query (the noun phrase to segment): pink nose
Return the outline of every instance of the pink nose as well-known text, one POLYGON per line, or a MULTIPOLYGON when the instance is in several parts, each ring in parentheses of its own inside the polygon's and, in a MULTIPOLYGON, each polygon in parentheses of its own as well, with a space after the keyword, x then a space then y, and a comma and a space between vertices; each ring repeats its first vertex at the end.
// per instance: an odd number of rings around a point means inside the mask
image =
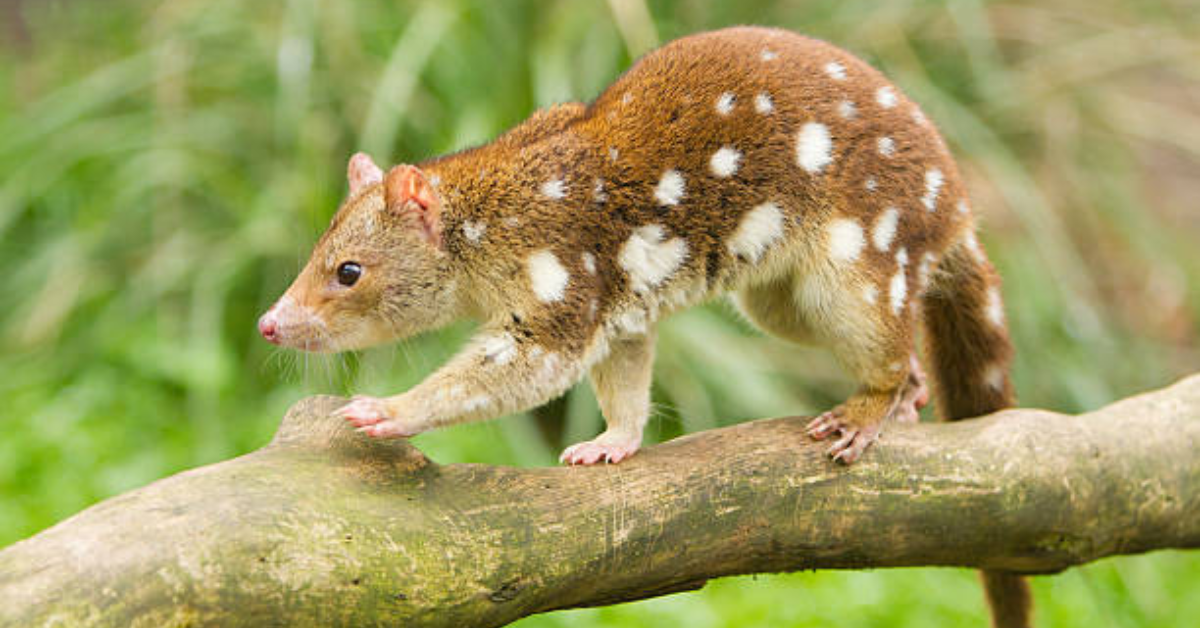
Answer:
POLYGON ((272 311, 269 311, 261 316, 258 322, 258 329, 263 337, 268 341, 274 343, 280 342, 277 335, 277 323, 272 311))

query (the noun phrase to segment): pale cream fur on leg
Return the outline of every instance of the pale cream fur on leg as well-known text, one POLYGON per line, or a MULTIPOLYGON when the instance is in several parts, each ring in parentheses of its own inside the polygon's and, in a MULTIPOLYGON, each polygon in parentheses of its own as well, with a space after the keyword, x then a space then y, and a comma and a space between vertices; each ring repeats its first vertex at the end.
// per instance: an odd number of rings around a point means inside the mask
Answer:
POLYGON ((607 424, 607 429, 597 438, 571 446, 562 453, 560 461, 572 464, 591 464, 602 461, 616 463, 634 454, 640 447, 643 431, 650 413, 650 394, 655 334, 652 328, 645 334, 621 339, 611 342, 609 356, 591 368, 590 375, 591 382, 607 424))

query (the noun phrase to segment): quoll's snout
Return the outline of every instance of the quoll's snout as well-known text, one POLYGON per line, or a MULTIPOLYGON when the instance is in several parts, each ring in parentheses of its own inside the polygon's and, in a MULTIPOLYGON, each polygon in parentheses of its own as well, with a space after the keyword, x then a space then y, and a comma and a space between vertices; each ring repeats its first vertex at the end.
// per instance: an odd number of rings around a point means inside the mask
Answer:
POLYGON ((278 344, 279 340, 277 333, 277 320, 275 314, 275 308, 272 308, 262 315, 258 320, 257 326, 260 333, 267 341, 278 344))

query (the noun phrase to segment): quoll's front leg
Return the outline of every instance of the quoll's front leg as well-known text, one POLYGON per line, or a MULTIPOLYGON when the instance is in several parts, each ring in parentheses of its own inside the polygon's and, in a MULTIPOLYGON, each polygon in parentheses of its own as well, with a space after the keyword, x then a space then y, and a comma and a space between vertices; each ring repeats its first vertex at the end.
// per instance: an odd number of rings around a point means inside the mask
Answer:
POLYGON ((610 345, 610 354, 590 370, 591 382, 607 424, 607 429, 595 439, 570 446, 560 455, 560 461, 574 465, 588 465, 600 462, 617 463, 633 455, 640 446, 644 428, 648 419, 650 407, 650 390, 654 349, 654 333, 651 331, 644 335, 613 341, 610 345))
MULTIPOLYGON (((577 351, 562 348, 554 349, 536 342, 536 336, 518 335, 501 327, 483 331, 443 367, 409 391, 387 398, 357 397, 336 412, 366 435, 385 438, 409 437, 435 428, 468 421, 487 419, 537 406, 563 393, 581 377, 586 368, 586 357, 577 351)), ((584 346, 581 341, 571 346, 584 346)))

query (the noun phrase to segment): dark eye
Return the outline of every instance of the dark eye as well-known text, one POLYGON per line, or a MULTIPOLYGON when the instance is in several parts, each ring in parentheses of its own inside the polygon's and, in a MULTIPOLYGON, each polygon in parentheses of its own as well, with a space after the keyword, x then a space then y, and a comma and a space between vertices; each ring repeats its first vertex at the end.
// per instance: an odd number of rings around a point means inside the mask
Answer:
POLYGON ((337 269, 338 282, 345 286, 351 286, 355 284, 362 274, 362 269, 360 265, 354 262, 344 262, 337 269))

